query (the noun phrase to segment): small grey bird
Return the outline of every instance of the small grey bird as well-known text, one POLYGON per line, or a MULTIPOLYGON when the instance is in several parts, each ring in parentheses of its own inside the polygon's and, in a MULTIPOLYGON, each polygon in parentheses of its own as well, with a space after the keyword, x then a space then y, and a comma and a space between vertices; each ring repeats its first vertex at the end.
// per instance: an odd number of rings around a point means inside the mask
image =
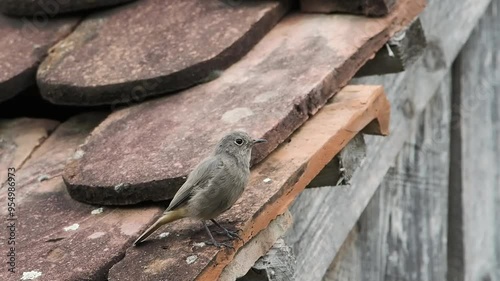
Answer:
POLYGON ((188 176, 185 182, 180 188, 161 217, 134 242, 134 246, 141 242, 163 225, 187 217, 195 218, 201 220, 210 238, 208 243, 218 247, 222 245, 231 247, 223 243, 219 243, 215 240, 206 223, 208 219, 225 232, 227 236, 233 239, 239 237, 236 233, 228 230, 215 221, 216 217, 230 209, 242 194, 248 182, 250 174, 250 162, 252 149, 256 143, 267 142, 263 139, 254 139, 242 131, 233 131, 223 137, 218 143, 211 155, 198 164, 188 176))

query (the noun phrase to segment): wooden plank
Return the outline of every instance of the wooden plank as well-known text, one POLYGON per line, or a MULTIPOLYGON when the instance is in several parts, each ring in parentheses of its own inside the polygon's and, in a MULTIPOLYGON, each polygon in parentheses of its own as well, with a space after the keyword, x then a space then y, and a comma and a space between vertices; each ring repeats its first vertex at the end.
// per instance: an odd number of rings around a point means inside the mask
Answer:
POLYGON ((253 277, 260 277, 256 280, 277 281, 284 281, 293 280, 295 270, 296 260, 291 248, 286 244, 282 238, 279 238, 267 254, 258 259, 252 268, 240 281, 252 281, 248 273, 255 273, 253 277))
POLYGON ((253 163, 261 161, 312 115, 353 76, 357 69, 386 42, 387 38, 413 20, 424 7, 423 1, 401 0, 390 16, 378 19, 370 19, 359 16, 337 15, 332 16, 296 14, 286 17, 253 48, 249 54, 222 74, 217 80, 191 88, 179 94, 154 100, 121 110, 113 114, 97 128, 82 149, 82 157, 69 165, 64 175, 71 194, 76 200, 89 203, 125 205, 146 201, 154 201, 171 199, 189 171, 210 151, 217 140, 226 130, 241 128, 258 137, 263 137, 269 141, 254 150, 253 163))
MULTIPOLYGON (((270 221, 287 210, 292 201, 332 158, 341 150, 344 145, 374 119, 378 119, 381 126, 380 131, 387 133, 386 128, 388 124, 389 106, 384 96, 382 86, 354 86, 345 88, 315 115, 292 135, 290 141, 283 144, 263 161, 253 168, 249 185, 242 197, 231 210, 220 216, 219 220, 229 222, 240 230, 239 234, 243 241, 248 241, 259 232, 267 227, 270 221)), ((112 267, 108 276, 109 280, 171 280, 183 275, 183 280, 216 280, 225 266, 231 261, 243 242, 239 240, 232 241, 233 249, 218 249, 214 247, 193 247, 196 242, 206 241, 206 235, 200 222, 191 220, 180 220, 168 226, 169 232, 177 234, 168 236, 167 252, 162 247, 163 241, 156 239, 154 235, 141 246, 129 249, 124 259, 112 267), (184 260, 189 256, 197 256, 196 263, 189 264, 184 260)), ((143 224, 144 230, 149 225, 143 224)))
POLYGON ((217 281, 236 281, 234 280, 242 281, 240 277, 244 276, 261 257, 271 250, 276 241, 288 230, 292 223, 292 218, 290 213, 287 211, 277 217, 269 223, 269 226, 262 230, 242 247, 238 251, 231 262, 225 267, 217 281))
POLYGON ((342 185, 348 184, 354 172, 361 164, 366 155, 366 146, 364 142, 363 134, 359 133, 343 148, 339 154, 332 159, 311 182, 308 186, 308 188, 315 187, 342 185))
POLYGON ((34 150, 42 144, 59 123, 59 122, 53 120, 43 119, 20 118, 18 119, 0 119, 0 185, 2 188, 7 179, 7 172, 8 168, 14 168, 15 170, 19 170, 26 160, 30 157, 34 150))
POLYGON ((373 16, 385 16, 391 11, 397 0, 300 0, 300 7, 303 12, 326 13, 340 12, 358 15, 373 16))
POLYGON ((454 71, 455 89, 453 131, 454 166, 449 179, 454 183, 449 187, 454 196, 450 202, 450 233, 449 280, 498 280, 500 276, 500 258, 499 254, 500 243, 498 217, 500 213, 498 203, 495 199, 500 191, 500 170, 499 166, 500 146, 500 100, 498 94, 500 90, 500 67, 498 63, 500 36, 499 25, 500 1, 493 0, 457 59, 454 71))
MULTIPOLYGON (((486 0, 479 1, 473 0, 442 0, 440 1, 431 1, 420 17, 429 44, 422 58, 413 65, 406 71, 398 74, 358 78, 352 80, 352 84, 371 83, 379 83, 385 85, 391 104, 391 119, 390 128, 391 134, 382 139, 370 136, 364 136, 367 147, 367 155, 360 167, 355 171, 349 188, 335 188, 331 196, 332 200, 330 204, 335 205, 335 216, 341 216, 345 224, 335 224, 335 229, 325 231, 324 235, 330 234, 332 230, 339 236, 333 248, 325 245, 323 240, 315 240, 313 245, 331 249, 332 258, 323 264, 317 264, 315 259, 307 255, 303 257, 315 262, 315 266, 318 272, 326 272, 336 251, 352 229, 386 174, 404 143, 416 127, 416 119, 426 106, 450 67, 452 62, 465 42, 490 1, 486 0)), ((301 216, 306 217, 305 221, 312 219, 317 211, 309 208, 300 210, 301 216)), ((306 279, 311 281, 322 280, 323 275, 319 274, 306 279)), ((304 267, 302 273, 298 270, 297 274, 305 274, 311 271, 304 267)), ((322 237, 320 232, 316 237, 322 237)))
POLYGON ((187 0, 181 1, 141 0, 113 9, 94 13, 85 19, 70 35, 55 46, 49 55, 40 66, 37 75, 37 83, 43 96, 54 103, 76 105, 131 104, 152 96, 156 96, 174 92, 214 79, 229 66, 240 59, 289 11, 291 0, 243 1, 232 7, 218 0, 187 0))
POLYGON ((2 61, 2 66, 0 69, 0 102, 11 98, 35 83, 35 76, 37 68, 40 62, 47 54, 48 49, 61 39, 69 34, 71 30, 78 22, 78 18, 72 17, 53 19, 40 22, 39 19, 25 19, 8 17, 0 13, 0 61, 2 61))
POLYGON ((390 39, 384 47, 378 51, 374 58, 370 60, 356 73, 355 77, 359 77, 373 75, 377 75, 402 72, 407 69, 412 64, 421 57, 424 52, 427 43, 419 17, 413 23, 390 39))
POLYGON ((352 231, 325 275, 325 281, 349 280, 372 281, 408 280, 421 281, 446 280, 447 264, 448 180, 451 112, 451 75, 447 75, 437 92, 419 119, 418 126, 404 146, 375 194, 352 231))

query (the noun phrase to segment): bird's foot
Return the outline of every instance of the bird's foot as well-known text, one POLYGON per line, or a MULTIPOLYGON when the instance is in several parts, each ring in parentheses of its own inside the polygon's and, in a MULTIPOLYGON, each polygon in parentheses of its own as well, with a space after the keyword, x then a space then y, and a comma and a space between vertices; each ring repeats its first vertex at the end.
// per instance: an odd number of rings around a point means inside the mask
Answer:
POLYGON ((233 246, 223 242, 218 242, 215 240, 210 240, 203 242, 208 245, 212 245, 218 248, 221 248, 223 246, 227 248, 232 248, 234 251, 234 247, 233 246))
POLYGON ((243 240, 238 234, 236 231, 229 231, 231 230, 224 229, 224 231, 217 231, 215 232, 222 235, 224 234, 228 237, 233 240, 236 239, 243 240))
POLYGON ((229 238, 233 240, 237 238, 238 239, 243 241, 243 239, 238 235, 237 231, 231 231, 227 229, 221 225, 216 221, 214 219, 210 220, 218 227, 224 231, 222 232, 216 231, 216 233, 220 234, 224 234, 229 237, 229 238))

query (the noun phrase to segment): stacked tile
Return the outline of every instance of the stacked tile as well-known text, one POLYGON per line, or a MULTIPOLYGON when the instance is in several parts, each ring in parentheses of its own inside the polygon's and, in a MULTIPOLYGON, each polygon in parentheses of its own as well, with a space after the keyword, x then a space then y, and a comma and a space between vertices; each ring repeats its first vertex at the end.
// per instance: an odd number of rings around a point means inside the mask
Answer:
POLYGON ((78 21, 78 18, 51 19, 50 21, 45 21, 31 20, 23 18, 12 18, 0 14, 0 60, 1 64, 0 71, 0 102, 11 98, 36 83, 35 77, 37 68, 41 60, 46 56, 49 49, 58 41, 69 34, 78 21))
POLYGON ((137 0, 100 0, 96 1, 80 0, 71 0, 67 1, 55 0, 0 0, 0 11, 5 14, 15 16, 33 16, 38 18, 43 17, 53 17, 62 14, 70 13, 72 12, 87 11, 99 8, 110 7, 137 0))
POLYGON ((242 58, 281 18, 288 10, 291 0, 255 1, 243 1, 236 5, 230 5, 218 0, 201 1, 197 0, 176 1, 154 0, 142 0, 114 9, 94 13, 84 20, 73 33, 58 44, 40 67, 37 79, 42 95, 53 103, 69 105, 114 105, 143 100, 148 97, 174 92, 214 79, 230 65, 242 58))
POLYGON ((301 0, 300 4, 301 6, 301 10, 305 12, 324 13, 331 13, 335 12, 378 17, 387 15, 391 11, 395 4, 396 0, 301 0))
POLYGON ((78 158, 68 165, 64 174, 64 178, 71 196, 79 201, 97 204, 125 205, 148 201, 161 201, 170 199, 183 182, 188 172, 211 151, 214 144, 226 131, 239 128, 244 129, 256 137, 265 137, 269 142, 256 148, 252 163, 260 162, 292 133, 320 109, 330 97, 350 80, 361 66, 381 48, 391 36, 415 19, 425 6, 423 1, 402 1, 390 16, 383 18, 371 18, 340 15, 314 15, 296 14, 287 16, 260 41, 244 58, 233 65, 215 80, 191 88, 176 94, 148 101, 115 112, 98 126, 80 149, 78 158))

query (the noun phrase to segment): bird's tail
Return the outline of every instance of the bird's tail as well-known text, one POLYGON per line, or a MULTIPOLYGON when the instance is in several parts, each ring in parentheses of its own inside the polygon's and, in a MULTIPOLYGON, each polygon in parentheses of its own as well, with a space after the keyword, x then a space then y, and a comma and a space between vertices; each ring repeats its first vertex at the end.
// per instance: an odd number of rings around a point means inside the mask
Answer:
POLYGON ((183 209, 179 209, 175 210, 169 211, 165 213, 150 227, 133 243, 134 246, 141 242, 149 236, 160 227, 165 224, 184 218, 186 215, 186 211, 183 209))

